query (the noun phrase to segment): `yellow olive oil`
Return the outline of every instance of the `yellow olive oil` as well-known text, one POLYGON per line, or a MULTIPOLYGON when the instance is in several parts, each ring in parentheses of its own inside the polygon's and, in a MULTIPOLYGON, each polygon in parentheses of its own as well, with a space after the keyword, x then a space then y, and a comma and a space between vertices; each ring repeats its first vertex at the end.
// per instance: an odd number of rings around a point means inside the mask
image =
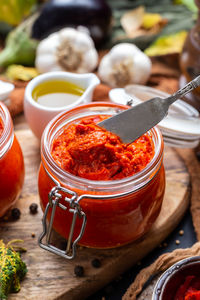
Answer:
POLYGON ((35 101, 39 104, 48 107, 60 107, 70 105, 74 103, 84 92, 84 89, 77 85, 66 81, 56 80, 52 80, 54 81, 49 81, 43 82, 37 86, 35 88, 32 93, 32 96, 35 101))

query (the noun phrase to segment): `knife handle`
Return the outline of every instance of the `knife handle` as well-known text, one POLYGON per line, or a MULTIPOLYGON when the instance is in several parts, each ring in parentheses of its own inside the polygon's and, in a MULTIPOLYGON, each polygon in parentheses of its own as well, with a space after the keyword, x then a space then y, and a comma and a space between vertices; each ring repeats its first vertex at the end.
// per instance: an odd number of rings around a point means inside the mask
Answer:
POLYGON ((180 89, 176 92, 164 100, 168 105, 168 106, 170 105, 178 99, 185 95, 194 89, 196 89, 199 85, 200 87, 200 75, 199 75, 182 88, 180 89))

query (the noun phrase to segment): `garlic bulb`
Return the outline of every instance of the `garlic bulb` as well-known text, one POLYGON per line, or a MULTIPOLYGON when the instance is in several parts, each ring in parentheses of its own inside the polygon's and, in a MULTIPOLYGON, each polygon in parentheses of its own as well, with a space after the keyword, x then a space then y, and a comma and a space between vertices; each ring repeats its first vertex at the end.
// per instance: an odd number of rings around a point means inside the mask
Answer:
POLYGON ((42 73, 52 71, 65 71, 79 73, 85 73, 93 71, 96 67, 98 62, 98 55, 94 45, 93 41, 87 33, 71 28, 65 28, 61 30, 50 35, 45 39, 40 42, 37 48, 35 65, 39 72, 42 73))
POLYGON ((122 43, 113 47, 109 52, 109 53, 104 56, 101 61, 98 70, 98 74, 102 81, 108 84, 113 87, 123 87, 129 84, 135 83, 136 84, 145 84, 150 76, 151 70, 152 65, 150 60, 146 54, 145 54, 138 48, 135 45, 127 43, 122 43))

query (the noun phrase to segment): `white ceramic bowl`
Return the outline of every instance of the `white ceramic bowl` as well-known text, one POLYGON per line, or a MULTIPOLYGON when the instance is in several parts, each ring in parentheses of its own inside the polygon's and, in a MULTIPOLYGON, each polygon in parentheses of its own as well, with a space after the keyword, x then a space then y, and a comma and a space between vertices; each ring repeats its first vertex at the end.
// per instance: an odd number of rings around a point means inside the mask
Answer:
POLYGON ((2 101, 2 102, 8 99, 8 98, 10 94, 14 88, 14 85, 11 83, 2 81, 1 79, 0 81, 0 101, 2 101))
POLYGON ((76 106, 90 102, 91 102, 94 88, 98 85, 100 81, 96 75, 91 73, 82 74, 78 74, 66 72, 49 72, 38 76, 29 82, 27 86, 25 91, 24 102, 24 111, 26 119, 31 129, 36 136, 40 139, 45 128, 48 123, 53 117, 62 112, 70 109, 76 106), (84 89, 84 93, 72 104, 60 107, 47 107, 42 105, 38 103, 33 99, 32 94, 34 88, 43 82, 49 81, 53 81, 56 80, 60 80, 72 83, 77 85, 84 89))

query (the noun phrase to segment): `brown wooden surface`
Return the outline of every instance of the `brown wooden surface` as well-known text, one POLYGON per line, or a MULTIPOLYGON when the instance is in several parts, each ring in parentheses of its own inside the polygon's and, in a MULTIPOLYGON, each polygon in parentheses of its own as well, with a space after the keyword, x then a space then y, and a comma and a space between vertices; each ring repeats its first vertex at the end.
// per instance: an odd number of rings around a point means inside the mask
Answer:
MULTIPOLYGON (((195 152, 193 149, 176 149, 176 150, 180 156, 181 156, 185 163, 191 176, 191 186, 192 192, 191 199, 190 208, 192 215, 194 228, 197 236, 197 240, 200 241, 200 221, 199 217, 200 209, 200 175, 199 177, 200 171, 200 164, 196 157, 195 152)), ((152 298, 152 294, 157 281, 161 274, 160 274, 154 278, 149 283, 138 297, 138 300, 151 300, 152 298)))
POLYGON ((20 220, 14 222, 4 221, 0 223, 0 237, 6 242, 12 239, 20 238, 24 240, 24 246, 28 249, 27 253, 23 254, 23 258, 27 264, 28 270, 27 276, 21 285, 21 291, 17 294, 10 295, 9 299, 19 300, 24 299, 30 300, 35 299, 42 299, 47 300, 54 299, 81 300, 93 293, 109 282, 145 256, 151 250, 161 243, 169 233, 173 230, 180 220, 188 206, 190 191, 190 182, 189 175, 183 161, 175 151, 166 147, 165 152, 165 162, 167 183, 165 196, 161 213, 159 217, 151 230, 142 240, 123 247, 111 250, 98 250, 79 247, 76 259, 72 261, 68 261, 64 259, 40 249, 37 243, 37 239, 42 229, 41 221, 42 215, 41 209, 36 215, 29 214, 29 205, 33 202, 39 202, 37 191, 37 173, 40 160, 39 151, 39 143, 29 130, 25 129, 21 129, 17 131, 17 136, 22 146, 25 159, 26 175, 25 182, 22 194, 16 205, 22 212, 20 220), (85 270, 85 276, 81 278, 76 278, 73 272, 74 266, 78 264, 82 265, 85 270), (102 267, 98 269, 92 268, 91 263, 92 258, 99 258, 102 263, 102 267), (36 237, 32 238, 31 233, 35 233, 36 237))

